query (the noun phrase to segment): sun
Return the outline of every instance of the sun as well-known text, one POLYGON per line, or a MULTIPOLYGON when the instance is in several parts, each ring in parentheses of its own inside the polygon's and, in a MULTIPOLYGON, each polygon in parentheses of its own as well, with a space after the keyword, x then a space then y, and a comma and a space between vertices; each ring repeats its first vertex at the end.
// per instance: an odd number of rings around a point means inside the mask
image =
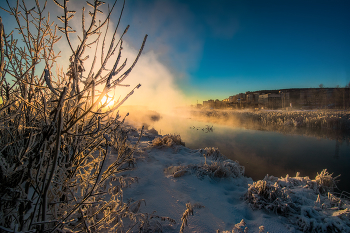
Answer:
POLYGON ((114 99, 113 98, 108 96, 104 96, 101 101, 102 106, 103 104, 107 104, 106 105, 105 107, 109 107, 113 106, 114 102, 114 99))

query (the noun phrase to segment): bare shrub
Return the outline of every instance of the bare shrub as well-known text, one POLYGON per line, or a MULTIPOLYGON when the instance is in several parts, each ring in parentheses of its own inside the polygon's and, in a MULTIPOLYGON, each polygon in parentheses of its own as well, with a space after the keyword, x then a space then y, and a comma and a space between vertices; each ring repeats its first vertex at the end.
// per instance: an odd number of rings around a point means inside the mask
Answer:
POLYGON ((230 177, 235 178, 244 176, 245 171, 245 167, 240 165, 238 161, 233 161, 229 159, 222 155, 218 149, 213 147, 206 148, 197 150, 199 154, 204 156, 205 160, 204 164, 193 164, 174 166, 167 167, 164 171, 167 175, 172 175, 176 178, 191 174, 195 174, 199 179, 203 179, 204 177, 208 177, 213 179, 218 178, 226 178, 230 177), (210 159, 210 163, 207 163, 207 158, 210 159))
POLYGON ((232 231, 234 233, 248 233, 248 226, 247 228, 246 224, 243 219, 242 219, 240 223, 235 224, 235 225, 232 231))
POLYGON ((341 176, 339 175, 336 177, 332 177, 333 174, 329 174, 327 170, 328 169, 323 169, 319 175, 317 172, 317 175, 315 179, 319 187, 319 189, 320 193, 324 193, 333 192, 335 188, 337 188, 336 184, 337 182, 337 178, 341 176))
POLYGON ((228 159, 223 155, 220 152, 218 148, 212 147, 207 147, 203 149, 199 149, 199 152, 205 156, 206 158, 210 158, 209 157, 216 161, 223 161, 228 159))
MULTIPOLYGON (((163 229, 162 222, 168 222, 173 225, 176 225, 176 221, 175 220, 168 217, 164 217, 156 215, 154 211, 152 214, 146 213, 142 213, 136 214, 130 218, 134 218, 133 225, 130 229, 138 229, 138 232, 144 233, 151 232, 163 232, 163 229)), ((140 205, 143 200, 138 202, 136 203, 138 204, 131 206, 132 211, 135 213, 139 212, 140 205)))
MULTIPOLYGON (((2 231, 13 232, 74 232, 94 232, 109 231, 114 232, 131 228, 133 224, 125 225, 123 219, 137 221, 138 214, 130 209, 132 203, 124 203, 123 198, 123 188, 135 182, 136 178, 120 176, 122 172, 131 169, 135 147, 127 143, 127 134, 122 128, 123 120, 115 112, 140 85, 136 86, 121 100, 108 107, 108 101, 102 102, 103 97, 110 95, 110 91, 119 86, 125 86, 123 83, 134 67, 143 49, 147 36, 144 39, 138 54, 131 66, 125 70, 126 60, 121 63, 121 55, 123 38, 129 26, 117 37, 118 24, 109 43, 106 39, 110 17, 116 3, 107 10, 105 18, 100 20, 102 1, 87 2, 89 9, 87 20, 84 7, 82 11, 82 33, 76 45, 71 39, 75 34, 75 30, 70 26, 70 21, 74 16, 76 11, 69 9, 68 0, 53 0, 61 9, 63 15, 57 17, 62 23, 61 27, 50 21, 50 14, 44 15, 46 5, 40 6, 39 1, 19 1, 13 6, 7 1, 7 9, 1 8, 16 19, 17 25, 16 33, 5 34, 4 25, 0 24, 1 39, 0 94, 3 102, 0 106, 0 225, 2 231), (58 55, 53 48, 60 39, 61 32, 68 45, 70 67, 66 73, 61 69, 54 69, 58 55), (105 66, 115 52, 118 56, 110 70, 105 66), (105 164, 111 154, 112 146, 116 152, 111 165, 105 164), (87 71, 84 64, 89 58, 88 52, 92 55, 92 64, 87 71), (101 50, 101 66, 96 66, 96 53, 101 50), (20 37, 16 39, 17 31, 20 37)), ((124 2, 120 15, 121 17, 124 8, 124 2)))
POLYGON ((187 174, 195 174, 199 179, 203 179, 204 177, 208 177, 213 179, 216 178, 226 178, 230 177, 234 178, 244 176, 244 167, 239 165, 238 163, 233 161, 228 160, 223 162, 213 162, 210 164, 203 164, 195 165, 197 164, 192 164, 181 166, 171 166, 164 170, 167 173, 171 173, 175 178, 183 176, 187 174))
POLYGON ((180 135, 174 135, 170 134, 162 137, 158 137, 156 138, 152 141, 152 145, 155 146, 159 147, 164 146, 171 147, 176 145, 180 145, 185 146, 185 144, 186 143, 182 142, 181 137, 180 135))

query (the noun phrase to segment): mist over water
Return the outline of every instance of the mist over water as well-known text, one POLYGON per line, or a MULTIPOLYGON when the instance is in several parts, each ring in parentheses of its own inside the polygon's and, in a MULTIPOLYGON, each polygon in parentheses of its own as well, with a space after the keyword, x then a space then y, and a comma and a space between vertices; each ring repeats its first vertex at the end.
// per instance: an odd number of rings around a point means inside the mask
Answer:
POLYGON ((299 172, 301 176, 308 176, 312 179, 325 168, 335 176, 341 174, 340 181, 337 187, 342 191, 350 192, 350 185, 348 181, 350 178, 350 146, 348 140, 338 140, 325 137, 326 132, 315 130, 306 134, 307 129, 286 133, 286 131, 274 131, 251 129, 237 124, 233 121, 220 122, 220 121, 213 122, 203 119, 197 119, 186 111, 178 111, 173 115, 158 114, 156 111, 144 111, 144 115, 140 111, 135 115, 131 110, 130 115, 131 119, 136 115, 133 120, 138 122, 140 128, 143 124, 150 129, 153 128, 160 134, 179 134, 188 147, 192 149, 196 149, 208 147, 215 147, 219 148, 220 152, 230 159, 240 161, 238 162, 246 168, 246 176, 252 177, 255 180, 263 179, 267 174, 279 177, 287 175, 294 176, 299 172))

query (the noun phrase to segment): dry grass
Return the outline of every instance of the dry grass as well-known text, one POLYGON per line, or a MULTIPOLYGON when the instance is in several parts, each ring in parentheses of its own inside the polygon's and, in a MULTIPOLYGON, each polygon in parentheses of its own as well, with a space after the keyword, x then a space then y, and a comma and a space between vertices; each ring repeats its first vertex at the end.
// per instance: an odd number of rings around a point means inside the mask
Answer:
POLYGON ((185 175, 194 174, 200 179, 205 179, 203 178, 208 177, 211 179, 216 179, 227 178, 231 177, 234 178, 244 176, 244 167, 237 162, 226 160, 227 161, 211 162, 210 164, 206 163, 202 164, 192 164, 180 166, 171 166, 165 169, 165 173, 171 174, 176 178, 181 177, 185 175))
POLYGON ((162 137, 159 137, 155 138, 152 142, 152 146, 159 147, 165 146, 168 147, 172 147, 178 145, 186 146, 184 142, 182 142, 181 137, 180 135, 175 135, 169 134, 171 135, 166 135, 162 137))
POLYGON ((186 225, 187 227, 188 225, 188 218, 191 214, 193 217, 194 213, 194 209, 199 209, 204 208, 204 206, 198 203, 196 203, 193 205, 190 203, 186 203, 186 209, 183 214, 181 218, 181 222, 182 222, 180 229, 180 233, 183 233, 186 225))
POLYGON ((199 149, 199 153, 201 153, 205 158, 209 158, 216 161, 222 161, 227 160, 227 157, 226 157, 220 153, 219 149, 214 147, 207 147, 203 149, 199 149))
MULTIPOLYGON (((247 227, 245 222, 243 218, 239 223, 235 224, 232 230, 233 231, 222 231, 222 233, 249 233, 249 228, 247 227)), ((259 229, 259 233, 263 233, 265 232, 265 228, 264 226, 260 226, 259 229)), ((217 233, 220 233, 219 229, 218 231, 217 229, 217 233)))
POLYGON ((336 184, 337 182, 337 178, 341 177, 340 176, 339 174, 337 177, 332 177, 333 174, 329 174, 327 170, 328 169, 323 169, 319 175, 317 172, 317 177, 316 175, 315 179, 319 187, 319 189, 320 193, 325 194, 323 193, 333 192, 335 188, 337 188, 336 184))

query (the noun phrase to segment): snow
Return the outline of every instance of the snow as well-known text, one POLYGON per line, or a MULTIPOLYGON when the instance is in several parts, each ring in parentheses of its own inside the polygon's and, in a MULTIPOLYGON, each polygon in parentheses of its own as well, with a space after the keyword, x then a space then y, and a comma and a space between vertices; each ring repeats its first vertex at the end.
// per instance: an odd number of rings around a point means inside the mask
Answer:
MULTIPOLYGON (((169 135, 165 136, 157 135, 155 129, 145 132, 134 155, 135 161, 135 169, 123 175, 137 177, 139 181, 124 189, 124 200, 135 201, 144 199, 145 203, 141 207, 139 211, 154 216, 150 225, 150 230, 160 228, 165 232, 180 232, 182 220, 187 221, 183 232, 235 232, 271 232, 301 232, 311 230, 310 224, 316 223, 320 225, 319 230, 329 221, 336 222, 346 232, 350 232, 349 207, 345 199, 336 209, 331 203, 329 195, 319 195, 317 189, 313 185, 317 186, 317 182, 306 177, 298 177, 292 178, 288 176, 281 179, 267 175, 265 183, 271 186, 275 185, 279 192, 291 195, 280 201, 290 204, 288 198, 298 199, 299 208, 292 205, 293 211, 301 211, 301 214, 288 215, 270 211, 262 205, 263 199, 258 197, 259 193, 254 193, 254 188, 264 181, 255 182, 250 178, 244 176, 244 168, 237 161, 227 160, 216 148, 208 148, 193 150, 182 145, 181 138, 169 135), (260 208, 255 208, 248 196, 250 195, 259 200, 260 208), (162 222, 160 217, 167 217, 176 221, 176 225, 164 218, 162 222)), ((135 143, 138 137, 138 131, 130 129, 129 141, 135 143)), ((136 233, 139 229, 133 229, 136 233)))

